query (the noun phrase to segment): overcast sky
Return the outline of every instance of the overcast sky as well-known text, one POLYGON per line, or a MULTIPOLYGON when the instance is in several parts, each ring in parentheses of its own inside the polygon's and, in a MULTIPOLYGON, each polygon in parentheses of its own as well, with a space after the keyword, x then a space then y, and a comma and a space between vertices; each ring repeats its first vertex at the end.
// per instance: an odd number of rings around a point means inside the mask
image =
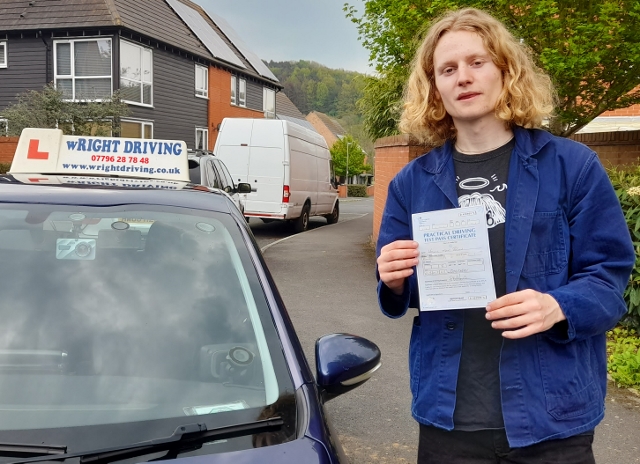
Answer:
MULTIPOLYGON (((368 52, 357 38, 356 26, 347 19, 342 9, 346 0, 193 0, 211 12, 223 17, 239 35, 250 49, 264 60, 285 61, 310 60, 335 69, 342 69, 372 74, 373 70, 368 65, 368 52)), ((359 12, 363 12, 363 0, 348 0, 359 12)))

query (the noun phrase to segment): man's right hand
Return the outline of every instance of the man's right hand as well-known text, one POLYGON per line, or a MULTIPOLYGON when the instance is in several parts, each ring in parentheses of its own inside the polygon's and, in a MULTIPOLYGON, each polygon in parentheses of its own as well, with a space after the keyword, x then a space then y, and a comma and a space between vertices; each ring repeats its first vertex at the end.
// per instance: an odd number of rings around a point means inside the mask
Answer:
POLYGON ((417 242, 410 240, 399 240, 383 246, 377 260, 378 272, 380 276, 380 280, 394 293, 400 296, 403 292, 405 279, 413 274, 413 267, 418 264, 419 251, 417 242))

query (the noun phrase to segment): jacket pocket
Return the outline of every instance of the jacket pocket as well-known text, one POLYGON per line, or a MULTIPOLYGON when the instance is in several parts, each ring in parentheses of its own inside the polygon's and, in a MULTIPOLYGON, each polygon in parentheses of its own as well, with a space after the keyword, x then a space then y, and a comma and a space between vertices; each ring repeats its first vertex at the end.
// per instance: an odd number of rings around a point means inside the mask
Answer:
POLYGON ((560 209, 554 212, 534 212, 531 232, 522 273, 523 277, 535 277, 559 273, 567 266, 568 260, 567 245, 568 225, 563 211, 560 209))
POLYGON ((570 396, 555 396, 551 395, 547 396, 547 405, 548 411, 556 420, 569 419, 583 415, 593 411, 599 404, 599 390, 597 384, 592 382, 580 391, 570 396))
POLYGON ((420 316, 415 316, 413 320, 409 349, 409 363, 410 387, 413 397, 416 398, 419 389, 421 348, 420 331, 420 316))
POLYGON ((567 344, 555 344, 538 334, 537 339, 542 380, 547 409, 548 413, 557 420, 570 419, 592 412, 599 407, 603 400, 598 383, 593 375, 590 342, 586 340, 567 344))

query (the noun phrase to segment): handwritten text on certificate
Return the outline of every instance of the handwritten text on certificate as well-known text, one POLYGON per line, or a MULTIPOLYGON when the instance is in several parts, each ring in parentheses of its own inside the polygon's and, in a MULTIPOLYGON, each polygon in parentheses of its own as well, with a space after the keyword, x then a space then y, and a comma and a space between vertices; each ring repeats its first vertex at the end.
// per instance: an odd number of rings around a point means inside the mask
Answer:
POLYGON ((412 214, 413 237, 419 244, 420 255, 417 270, 417 277, 419 285, 420 309, 426 311, 485 307, 488 303, 496 298, 484 205, 451 209, 416 214, 412 214))

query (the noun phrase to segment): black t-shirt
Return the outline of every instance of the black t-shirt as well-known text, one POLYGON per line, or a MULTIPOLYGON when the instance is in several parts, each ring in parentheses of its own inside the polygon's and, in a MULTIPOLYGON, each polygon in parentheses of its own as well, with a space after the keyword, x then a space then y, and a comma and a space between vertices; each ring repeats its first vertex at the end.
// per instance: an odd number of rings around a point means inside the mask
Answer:
MULTIPOLYGON (((501 331, 491 328, 491 323, 486 318, 486 308, 464 309, 464 328, 462 349, 456 395, 456 404, 454 412, 454 429, 470 431, 488 429, 504 428, 501 403, 499 364, 502 341, 501 331)), ((506 283, 504 243, 506 212, 507 180, 508 176, 510 156, 515 144, 513 139, 504 146, 486 153, 475 155, 465 155, 454 150, 453 154, 456 176, 458 202, 461 207, 484 204, 489 232, 489 240, 496 292, 497 298, 506 294, 506 283)))

